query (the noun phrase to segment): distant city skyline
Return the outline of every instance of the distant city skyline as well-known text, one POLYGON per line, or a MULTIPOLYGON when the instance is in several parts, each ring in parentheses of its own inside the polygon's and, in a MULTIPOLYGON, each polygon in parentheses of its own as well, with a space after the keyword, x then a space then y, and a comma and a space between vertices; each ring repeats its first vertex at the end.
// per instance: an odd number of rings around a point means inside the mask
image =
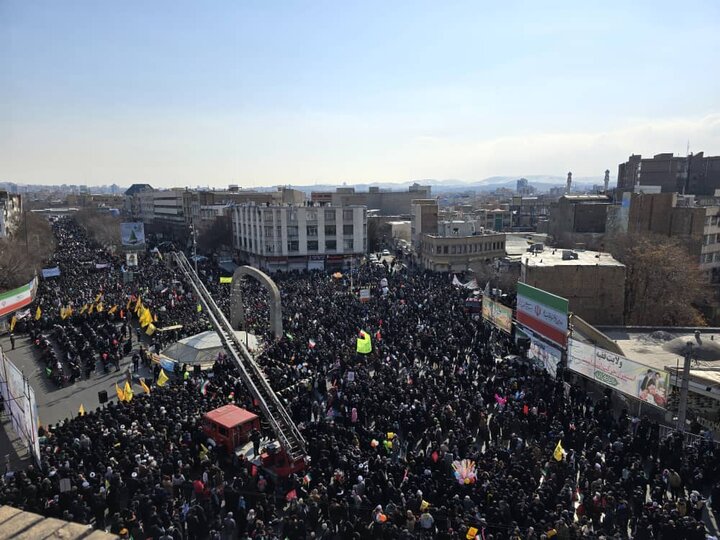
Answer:
POLYGON ((220 1, 207 4, 186 1, 120 2, 3 0, 0 4, 0 182, 30 184, 122 185, 145 182, 159 188, 200 185, 214 187, 408 182, 417 179, 476 181, 489 177, 539 175, 601 178, 607 168, 614 182, 618 165, 634 153, 648 156, 669 151, 682 156, 687 151, 720 155, 720 74, 715 68, 720 47, 720 3, 710 0, 677 2, 569 2, 480 4, 476 2, 391 4, 383 3, 286 2, 259 4, 220 1))

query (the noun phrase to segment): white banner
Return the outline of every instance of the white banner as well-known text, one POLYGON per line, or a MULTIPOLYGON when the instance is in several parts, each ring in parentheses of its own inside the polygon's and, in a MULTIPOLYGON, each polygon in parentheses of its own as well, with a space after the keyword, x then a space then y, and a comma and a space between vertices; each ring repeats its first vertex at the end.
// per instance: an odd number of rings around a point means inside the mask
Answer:
POLYGON ((633 361, 623 356, 611 352, 593 345, 587 344, 574 339, 570 339, 568 353, 568 368, 580 374, 635 398, 659 407, 666 407, 669 385, 669 373, 633 361))
POLYGON ((527 354, 529 358, 539 362, 554 379, 556 378, 557 366, 562 358, 562 352, 558 349, 547 344, 531 335, 530 340, 530 347, 527 354))
POLYGON ((127 222, 120 224, 121 234, 121 244, 127 246, 139 246, 145 243, 144 222, 127 222))
POLYGON ((127 253, 126 256, 126 265, 129 267, 137 267, 138 265, 138 257, 137 253, 127 253))

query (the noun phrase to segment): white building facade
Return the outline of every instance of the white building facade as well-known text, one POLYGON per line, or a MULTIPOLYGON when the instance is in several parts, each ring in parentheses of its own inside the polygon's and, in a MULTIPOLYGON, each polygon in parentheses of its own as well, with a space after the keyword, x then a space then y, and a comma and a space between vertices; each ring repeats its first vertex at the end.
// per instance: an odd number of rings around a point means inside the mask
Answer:
POLYGON ((241 259, 259 268, 270 271, 340 269, 349 267, 365 253, 367 248, 367 211, 365 206, 293 206, 244 204, 232 207, 233 246, 239 253, 241 259))

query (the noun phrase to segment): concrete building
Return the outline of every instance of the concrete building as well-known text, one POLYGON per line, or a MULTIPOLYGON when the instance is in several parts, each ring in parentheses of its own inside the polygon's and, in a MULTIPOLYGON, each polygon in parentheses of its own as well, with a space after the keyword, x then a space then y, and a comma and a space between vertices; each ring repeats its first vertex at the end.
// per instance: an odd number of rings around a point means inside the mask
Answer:
POLYGON ((697 262, 700 268, 706 275, 710 283, 720 284, 720 200, 715 199, 715 204, 701 207, 694 196, 675 193, 631 193, 629 197, 628 233, 640 234, 651 233, 681 239, 691 255, 697 262))
POLYGON ((233 246, 241 259, 256 267, 272 272, 276 271, 348 268, 365 253, 367 248, 367 209, 362 206, 337 207, 331 206, 295 206, 242 204, 232 207, 233 246))
POLYGON ((512 228, 512 211, 508 209, 496 208, 491 209, 481 209, 474 212, 473 215, 477 223, 478 229, 493 230, 491 231, 501 232, 510 231, 512 228))
POLYGON ((363 205, 370 210, 377 210, 380 215, 409 215, 411 211, 411 202, 416 199, 428 199, 431 195, 431 187, 414 183, 405 191, 382 190, 378 187, 370 187, 368 192, 356 192, 354 187, 342 187, 333 192, 325 191, 311 192, 311 203, 330 204, 334 206, 363 205))
POLYGON ((13 232, 19 225, 22 212, 22 197, 18 194, 14 194, 4 190, 0 190, 0 238, 5 237, 13 232))
POLYGON ((625 266, 608 254, 590 251, 551 249, 546 248, 541 252, 523 254, 521 261, 520 281, 527 284, 568 299, 570 310, 592 324, 615 325, 623 325, 626 270, 625 266))
POLYGON ((525 196, 529 196, 533 195, 536 191, 534 187, 530 185, 527 179, 522 178, 517 180, 516 185, 516 189, 517 195, 521 196, 521 197, 525 196))
POLYGON ((423 234, 416 248, 417 263, 423 268, 438 272, 465 272, 476 266, 486 265, 494 260, 499 259, 505 256, 505 234, 491 232, 465 235, 451 235, 445 236, 434 234, 423 234))
POLYGON ((512 216, 512 229, 520 231, 537 231, 538 223, 542 221, 547 220, 551 204, 557 201, 559 197, 553 197, 542 195, 529 197, 523 196, 513 196, 511 199, 510 209, 512 216))
POLYGON ((663 193, 677 192, 686 194, 705 195, 713 195, 716 189, 720 189, 720 156, 711 156, 705 157, 703 151, 693 155, 685 156, 675 156, 671 153, 662 153, 649 158, 644 158, 640 155, 631 155, 627 162, 618 165, 618 187, 620 191, 631 191, 633 186, 637 185, 646 186, 660 186, 663 193))
POLYGON ((564 247, 573 247, 578 243, 589 245, 600 242, 606 231, 607 211, 612 202, 609 196, 603 195, 563 195, 557 203, 551 206, 548 222, 548 234, 553 237, 555 244, 564 247))
POLYGON ((423 234, 438 234, 438 216, 439 210, 438 201, 434 199, 414 199, 411 204, 411 242, 413 246, 417 246, 423 234))

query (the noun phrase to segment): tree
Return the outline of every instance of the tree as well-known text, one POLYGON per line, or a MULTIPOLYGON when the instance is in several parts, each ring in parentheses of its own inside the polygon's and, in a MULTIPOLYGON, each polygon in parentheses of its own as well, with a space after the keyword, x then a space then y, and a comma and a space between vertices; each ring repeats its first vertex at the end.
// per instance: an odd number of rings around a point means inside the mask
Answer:
POLYGON ((54 236, 47 218, 28 212, 23 216, 19 226, 12 236, 0 240, 0 291, 11 289, 29 282, 54 252, 55 246, 54 236))
POLYGON ((91 238, 101 246, 111 249, 121 246, 120 229, 121 219, 108 213, 101 213, 91 209, 85 209, 75 214, 75 218, 79 225, 83 227, 90 238, 91 238))
POLYGON ((699 268, 697 257, 691 256, 686 243, 680 239, 654 235, 621 235, 607 239, 608 250, 612 255, 626 266, 625 301, 625 323, 629 325, 648 326, 705 326, 705 321, 697 306, 704 302, 708 293, 708 284, 699 268))
POLYGON ((226 246, 232 246, 232 226, 230 216, 222 216, 216 218, 210 227, 202 231, 199 235, 197 241, 199 251, 210 254, 226 246))

